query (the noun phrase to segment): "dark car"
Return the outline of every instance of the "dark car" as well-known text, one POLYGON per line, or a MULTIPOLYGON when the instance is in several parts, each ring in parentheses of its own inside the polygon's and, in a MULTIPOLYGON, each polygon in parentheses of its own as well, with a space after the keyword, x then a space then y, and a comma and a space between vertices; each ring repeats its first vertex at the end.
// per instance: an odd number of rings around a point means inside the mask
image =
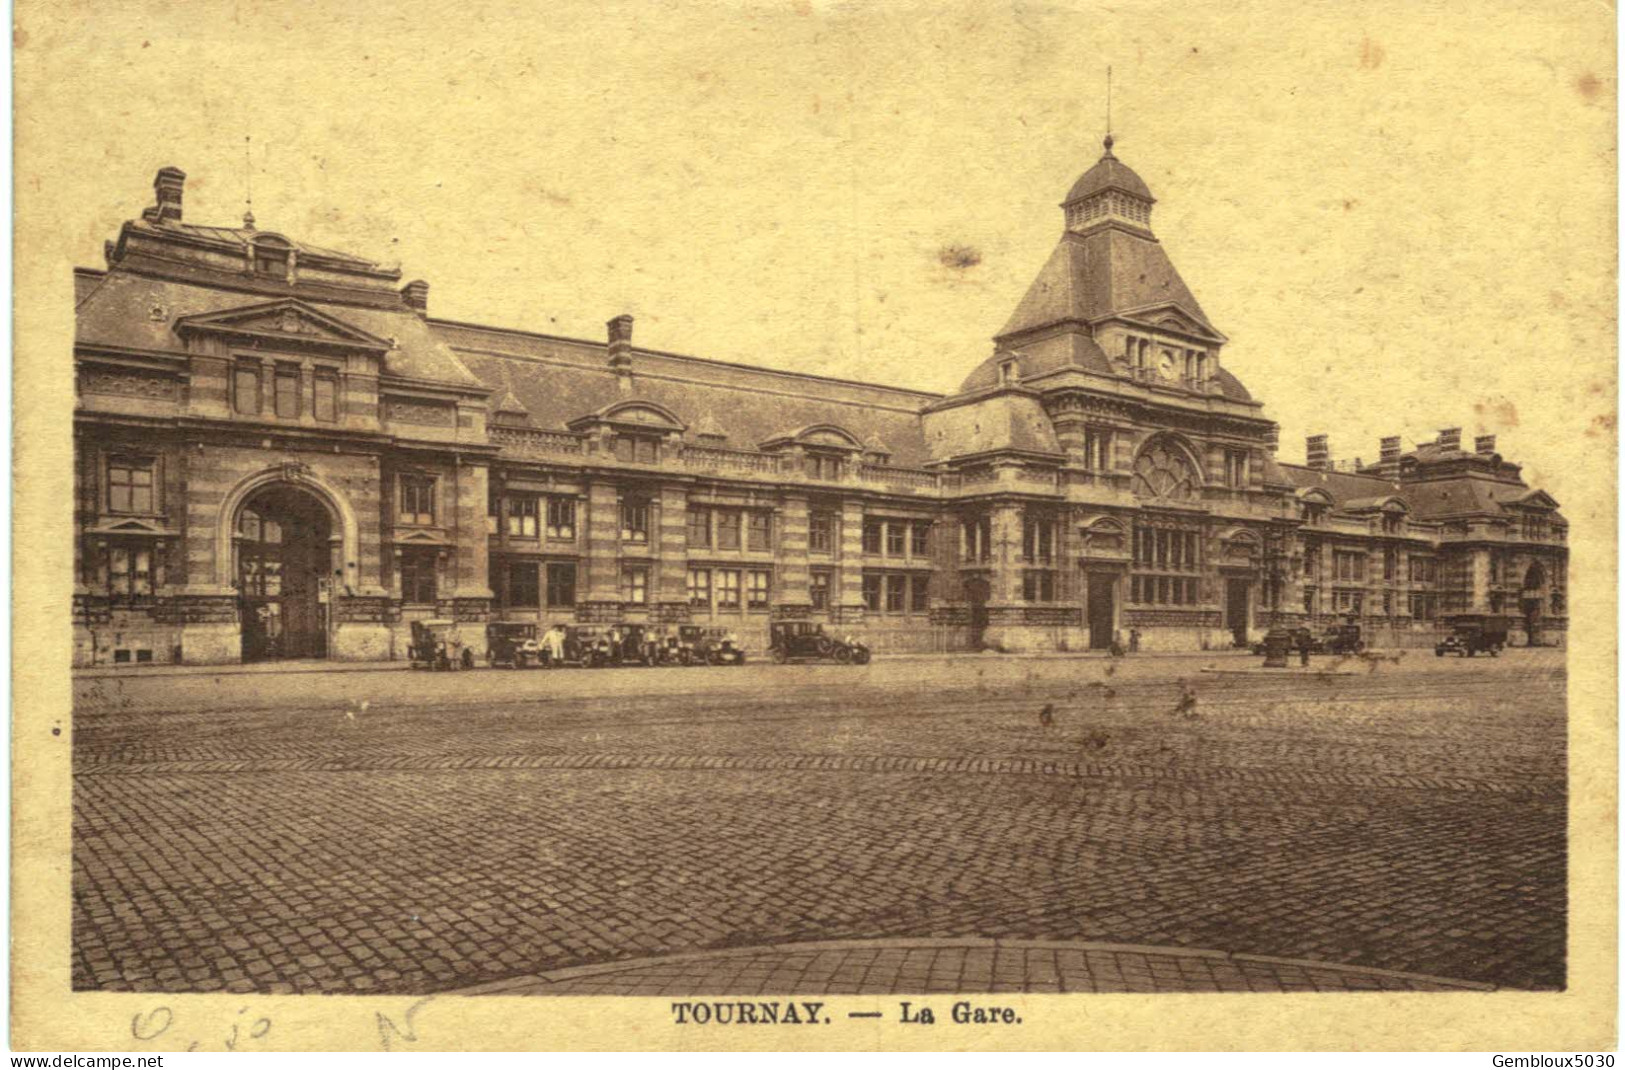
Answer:
POLYGON ((1365 649, 1361 627, 1356 624, 1335 625, 1328 630, 1322 641, 1324 650, 1327 654, 1342 655, 1359 653, 1365 649))
POLYGON ((412 669, 427 668, 438 671, 457 669, 472 669, 474 665, 474 652, 467 648, 457 635, 455 622, 448 620, 421 620, 411 622, 411 643, 408 651, 412 669))
POLYGON ((1452 624, 1452 633, 1435 645, 1436 656, 1442 657, 1449 652, 1464 657, 1470 657, 1480 652, 1487 652, 1493 657, 1498 656, 1507 643, 1508 627, 1506 619, 1493 617, 1456 618, 1452 624))
POLYGON ((563 625, 562 658, 546 658, 543 663, 546 667, 601 667, 609 663, 611 648, 610 640, 606 629, 598 626, 586 625, 563 625))
MULTIPOLYGON (((1322 640, 1314 636, 1308 627, 1294 627, 1287 630, 1289 634, 1289 640, 1287 649, 1289 653, 1299 653, 1302 643, 1307 637, 1310 654, 1325 654, 1325 645, 1322 640)), ((1265 642, 1261 640, 1252 645, 1252 654, 1261 656, 1267 653, 1265 642)))
POLYGON ((793 659, 828 659, 845 664, 866 664, 871 656, 868 646, 849 636, 837 639, 825 633, 823 625, 805 621, 790 621, 771 623, 771 640, 769 652, 774 661, 781 664, 793 659))
POLYGON ((520 622, 493 622, 486 625, 487 647, 486 660, 489 665, 503 665, 515 669, 536 667, 542 664, 543 658, 534 623, 520 622))
POLYGON ((735 634, 730 629, 719 627, 705 627, 700 629, 700 634, 695 651, 696 659, 710 665, 721 665, 726 664, 741 665, 745 663, 746 655, 735 634))

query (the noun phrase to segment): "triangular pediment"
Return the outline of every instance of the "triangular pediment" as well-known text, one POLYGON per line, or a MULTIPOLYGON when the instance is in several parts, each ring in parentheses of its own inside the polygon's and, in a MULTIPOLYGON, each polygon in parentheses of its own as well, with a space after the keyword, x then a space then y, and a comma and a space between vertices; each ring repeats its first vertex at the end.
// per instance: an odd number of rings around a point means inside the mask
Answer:
POLYGON ((213 333, 308 344, 313 343, 383 352, 393 348, 391 343, 295 298, 184 317, 175 323, 177 333, 213 333))
POLYGON ((1224 341, 1223 336, 1206 325, 1175 303, 1167 303, 1140 309, 1124 310, 1119 317, 1140 326, 1169 331, 1216 341, 1224 341))
POLYGON ((393 542, 398 545, 423 545, 442 546, 449 545, 447 539, 438 533, 424 530, 409 530, 407 531, 399 531, 395 534, 393 542))
POLYGON ((1558 502, 1544 490, 1532 490, 1516 499, 1511 503, 1524 508, 1540 510, 1554 510, 1558 508, 1558 502))
POLYGON ((153 536, 172 536, 177 533, 165 527, 161 519, 138 517, 105 517, 89 528, 89 533, 99 535, 153 536))

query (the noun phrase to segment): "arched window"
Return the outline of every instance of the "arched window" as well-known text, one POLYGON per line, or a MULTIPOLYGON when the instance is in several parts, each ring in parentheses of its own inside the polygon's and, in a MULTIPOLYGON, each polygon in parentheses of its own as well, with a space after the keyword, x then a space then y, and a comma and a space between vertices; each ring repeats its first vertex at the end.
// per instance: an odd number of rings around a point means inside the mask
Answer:
POLYGON ((1200 482, 1194 467, 1182 451, 1166 441, 1155 441, 1141 452, 1134 465, 1133 491, 1137 497, 1176 500, 1195 499, 1200 482))

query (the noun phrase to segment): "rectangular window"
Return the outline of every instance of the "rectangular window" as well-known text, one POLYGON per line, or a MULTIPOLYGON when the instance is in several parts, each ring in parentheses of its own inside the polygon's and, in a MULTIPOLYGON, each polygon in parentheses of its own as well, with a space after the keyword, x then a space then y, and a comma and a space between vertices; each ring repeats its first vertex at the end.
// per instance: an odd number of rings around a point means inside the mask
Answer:
POLYGON ((540 566, 533 562, 516 562, 511 564, 509 571, 508 605, 517 607, 532 608, 540 605, 540 566))
POLYGON ((111 513, 154 513, 154 460, 118 457, 108 460, 108 508, 111 513))
POLYGON ((402 475, 399 480, 400 493, 399 522, 405 524, 429 525, 434 523, 435 481, 433 477, 402 475))
POLYGON ((576 597, 577 565, 573 563, 548 563, 546 567, 546 598, 548 607, 568 607, 575 605, 576 597))
POLYGON ((433 551, 409 550, 402 552, 400 562, 402 602, 413 605, 433 605, 436 600, 436 557, 433 551))
POLYGON ((709 548, 711 544, 711 510, 704 507, 690 506, 687 511, 687 545, 691 548, 709 548))
POLYGON ((862 549, 865 554, 877 554, 881 552, 883 529, 883 524, 879 520, 866 518, 863 523, 862 536, 862 549))
POLYGON ((488 490, 487 527, 487 535, 494 535, 500 532, 501 511, 501 495, 496 489, 488 490))
POLYGON ((731 569, 721 569, 716 571, 716 603, 719 608, 737 609, 740 605, 740 571, 731 569))
POLYGON ((826 610, 829 606, 832 575, 829 571, 815 570, 810 573, 809 580, 809 598, 812 608, 816 610, 826 610))
POLYGON ((986 517, 964 520, 962 528, 962 548, 965 560, 969 562, 988 562, 991 558, 991 519, 986 517))
POLYGON ((690 568, 687 573, 687 595, 690 606, 708 608, 711 600, 711 575, 710 570, 702 568, 690 568))
POLYGON ((1435 563, 1433 559, 1416 557, 1410 557, 1409 562, 1410 578, 1413 583, 1425 583, 1432 582, 1435 577, 1435 563))
POLYGON ((719 550, 739 550, 741 545, 741 515, 739 510, 723 509, 716 511, 716 545, 719 550))
POLYGON ((1384 580, 1393 580, 1397 572, 1397 554, 1395 550, 1391 549, 1385 549, 1384 554, 1384 580))
POLYGON ((1303 610, 1306 615, 1313 616, 1316 611, 1316 588, 1309 587, 1304 589, 1303 594, 1303 610))
POLYGON ((930 525, 926 523, 916 522, 910 528, 910 555, 916 557, 928 557, 930 525))
POLYGON ((1029 562, 1048 563, 1052 560, 1054 551, 1054 524, 1048 518, 1024 518, 1023 537, 1023 559, 1029 562))
POLYGON ((653 464, 658 462, 658 439, 652 436, 626 434, 616 435, 614 446, 615 457, 623 462, 643 464, 653 464))
POLYGON ((533 539, 538 537, 540 509, 540 499, 533 495, 515 495, 509 499, 507 522, 508 534, 512 537, 533 539))
POLYGON ((1246 451, 1238 450, 1225 450, 1225 482, 1228 487, 1241 488, 1247 486, 1247 467, 1248 455, 1246 451))
POLYGON ((834 514, 826 511, 815 511, 809 514, 809 551, 816 553, 832 553, 834 541, 834 514))
POLYGON ((1357 552, 1345 552, 1339 551, 1334 554, 1334 578, 1341 582, 1364 582, 1364 577, 1365 554, 1357 552))
POLYGON ((885 607, 887 613, 900 613, 905 609, 906 601, 907 576, 899 574, 892 574, 884 577, 885 583, 885 607))
POLYGON ((336 374, 328 372, 316 372, 313 381, 313 415, 319 421, 333 422, 337 420, 338 379, 336 374))
POLYGON ((913 612, 926 612, 929 605, 929 577, 922 574, 914 574, 911 579, 911 602, 910 607, 913 612))
POLYGON ((770 551, 772 547, 771 533, 772 529, 772 513, 762 510, 754 510, 748 513, 748 549, 755 551, 770 551))
POLYGON ((903 556, 904 552, 907 525, 896 521, 885 523, 885 555, 890 556, 903 556))
POLYGON ((750 609, 764 609, 768 607, 770 599, 771 573, 766 570, 751 570, 747 575, 747 604, 750 609))
POLYGON ((110 596, 120 599, 144 597, 151 595, 153 590, 152 565, 152 552, 149 546, 139 543, 115 542, 108 548, 108 583, 110 596))
POLYGON ((649 539, 650 504, 646 501, 638 500, 628 500, 621 503, 621 541, 639 544, 647 544, 649 539))
POLYGON ((547 501, 547 537, 554 540, 567 541, 574 541, 576 522, 576 504, 573 499, 558 497, 550 497, 547 501))
POLYGON ((839 480, 841 476, 841 460, 838 456, 816 453, 809 453, 806 458, 806 465, 807 473, 811 478, 823 480, 839 480))
POLYGON ((648 602, 648 588, 649 570, 645 567, 625 567, 622 574, 623 602, 642 605, 648 602))
POLYGON ((277 366, 275 377, 275 415, 280 418, 297 418, 300 414, 300 371, 297 367, 277 366))
POLYGON ((259 366, 255 363, 241 362, 234 368, 233 381, 234 408, 236 412, 242 414, 258 414, 261 408, 260 399, 260 388, 261 378, 259 366))
POLYGON ((878 612, 881 604, 881 576, 876 574, 865 574, 862 578, 862 592, 863 604, 868 611, 878 612))
POLYGON ((1023 572, 1023 599, 1032 602, 1051 602, 1055 600, 1055 573, 1050 570, 1036 570, 1030 569, 1023 572))
POLYGON ((1105 471, 1111 469, 1111 432, 1105 429, 1095 428, 1088 428, 1085 433, 1084 454, 1084 467, 1093 471, 1105 471))

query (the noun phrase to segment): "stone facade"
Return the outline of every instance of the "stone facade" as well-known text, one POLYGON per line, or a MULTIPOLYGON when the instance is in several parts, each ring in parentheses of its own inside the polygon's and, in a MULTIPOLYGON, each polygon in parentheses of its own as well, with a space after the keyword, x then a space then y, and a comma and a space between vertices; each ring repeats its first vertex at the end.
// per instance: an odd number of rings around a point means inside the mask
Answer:
POLYGON ((1066 198, 1062 238, 983 362, 951 396, 720 363, 634 347, 631 317, 614 317, 603 344, 441 320, 429 316, 429 285, 368 261, 253 228, 198 227, 182 221, 183 173, 166 167, 155 184, 158 202, 108 243, 106 269, 77 271, 76 582, 73 603, 76 663, 223 662, 266 657, 404 658, 412 620, 445 619, 481 654, 486 621, 702 623, 732 628, 751 651, 765 648, 770 620, 814 620, 888 651, 1218 648, 1256 639, 1269 625, 1359 620, 1382 645, 1430 644, 1442 620, 1466 613, 1506 616, 1518 641, 1561 642, 1566 615, 1566 525, 1549 496, 1527 487, 1486 437, 1465 450, 1455 429, 1408 453, 1386 439, 1376 465, 1336 466, 1320 437, 1301 466, 1276 461, 1276 426, 1222 360, 1224 342, 1152 234, 1150 190, 1108 147, 1066 198))

